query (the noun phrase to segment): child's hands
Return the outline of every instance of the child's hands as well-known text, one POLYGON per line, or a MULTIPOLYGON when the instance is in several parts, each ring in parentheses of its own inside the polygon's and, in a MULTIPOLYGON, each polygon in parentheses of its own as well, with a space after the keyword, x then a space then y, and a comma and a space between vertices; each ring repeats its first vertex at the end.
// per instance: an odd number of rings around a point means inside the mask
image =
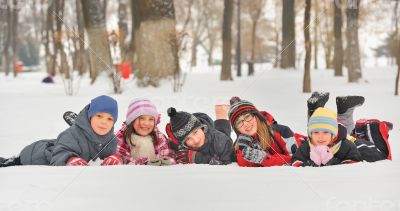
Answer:
POLYGON ((318 146, 310 145, 310 159, 318 166, 324 165, 328 163, 333 157, 333 153, 330 150, 328 146, 324 146, 322 145, 318 146))
POLYGON ((116 165, 121 165, 123 162, 123 160, 121 156, 117 154, 114 154, 110 156, 105 158, 101 164, 101 166, 116 165))
POLYGON ((156 159, 152 159, 147 162, 146 165, 157 166, 163 166, 172 165, 176 162, 172 161, 174 160, 170 158, 154 158, 156 159))
POLYGON ((70 157, 67 162, 66 165, 67 166, 89 166, 89 165, 86 161, 81 158, 77 157, 70 157))
POLYGON ((239 135, 237 138, 237 139, 236 143, 239 149, 242 150, 247 147, 251 147, 252 145, 252 138, 248 136, 244 135, 239 135))
POLYGON ((216 120, 217 119, 227 119, 228 117, 228 115, 227 115, 230 108, 230 105, 225 105, 221 104, 219 105, 215 105, 216 120))
POLYGON ((248 161, 254 163, 261 164, 268 155, 265 151, 257 149, 256 149, 249 147, 245 147, 242 151, 243 158, 248 161))
POLYGON ((176 152, 175 159, 177 163, 182 164, 187 164, 194 163, 196 152, 197 151, 191 150, 184 150, 176 152))

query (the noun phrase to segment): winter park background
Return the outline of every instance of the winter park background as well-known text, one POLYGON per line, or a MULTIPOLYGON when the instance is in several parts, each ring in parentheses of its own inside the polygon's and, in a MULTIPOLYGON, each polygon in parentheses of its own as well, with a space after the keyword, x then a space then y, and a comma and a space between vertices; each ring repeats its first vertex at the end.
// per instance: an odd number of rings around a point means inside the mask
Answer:
MULTIPOLYGON (((265 168, 239 168, 236 163, 226 166, 196 165, 179 165, 162 167, 142 166, 115 166, 103 167, 96 163, 89 167, 68 167, 24 166, 0 168, 0 210, 193 210, 363 210, 400 210, 400 97, 393 94, 398 67, 386 57, 377 58, 373 49, 383 45, 392 25, 392 9, 397 1, 362 1, 361 8, 374 8, 379 10, 372 13, 364 12, 363 25, 359 28, 362 76, 356 83, 348 83, 346 67, 343 76, 333 78, 333 70, 325 68, 322 43, 318 59, 321 63, 319 68, 311 68, 310 74, 312 91, 330 91, 330 99, 326 106, 336 110, 335 97, 346 95, 362 95, 366 99, 364 105, 355 110, 355 118, 375 118, 392 122, 395 128, 389 133, 393 160, 316 168, 273 167, 265 168), (390 11, 389 17, 382 18, 378 15, 390 11)), ((180 54, 181 75, 186 75, 181 91, 174 92, 172 80, 161 80, 158 87, 138 87, 136 75, 121 81, 122 94, 113 93, 114 85, 106 73, 100 73, 93 85, 88 73, 80 77, 77 71, 72 72, 74 95, 66 96, 67 81, 64 74, 56 73, 54 84, 44 84, 40 81, 48 75, 43 52, 36 71, 18 73, 17 77, 0 72, 0 129, 0 157, 9 157, 18 154, 23 147, 37 140, 57 137, 67 126, 61 116, 68 110, 78 112, 96 96, 106 94, 115 98, 119 105, 119 117, 114 129, 119 129, 124 119, 129 101, 136 97, 147 97, 155 103, 162 116, 159 128, 163 131, 168 121, 167 108, 172 107, 190 112, 204 112, 215 118, 214 104, 228 104, 231 96, 238 96, 254 103, 258 109, 270 112, 279 123, 289 126, 293 131, 306 134, 307 116, 306 101, 311 93, 302 93, 305 54, 303 31, 304 1, 296 1, 296 44, 298 60, 295 67, 284 70, 274 66, 274 56, 270 61, 256 62, 254 76, 247 76, 247 64, 242 65, 242 78, 235 75, 236 66, 232 63, 232 81, 220 81, 221 64, 208 65, 208 53, 198 46, 197 65, 191 66, 191 51, 180 54)), ((110 1, 107 6, 107 29, 117 27, 118 18, 115 13, 118 3, 110 1)), ((282 10, 282 4, 266 0, 264 15, 266 20, 274 20, 276 8, 282 10)), ((222 43, 215 51, 215 59, 222 59, 222 43)), ((179 20, 179 9, 177 9, 177 28, 182 27, 184 20, 179 20)), ((71 4, 66 0, 66 15, 71 4)), ((175 1, 175 7, 182 6, 183 2, 175 1)), ((219 1, 220 7, 225 1, 219 1)), ((153 58, 156 63, 159 58, 153 58)))

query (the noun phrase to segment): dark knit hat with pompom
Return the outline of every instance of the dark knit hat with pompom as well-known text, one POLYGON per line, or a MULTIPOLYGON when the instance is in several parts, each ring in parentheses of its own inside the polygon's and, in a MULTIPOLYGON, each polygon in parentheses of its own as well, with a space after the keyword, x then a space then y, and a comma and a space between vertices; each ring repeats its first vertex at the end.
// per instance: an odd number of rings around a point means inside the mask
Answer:
POLYGON ((177 112, 175 108, 171 107, 167 110, 168 115, 170 118, 170 124, 172 132, 175 137, 181 145, 186 146, 184 142, 185 142, 186 138, 194 131, 200 128, 204 127, 206 126, 202 124, 198 118, 197 118, 192 114, 183 111, 177 112))

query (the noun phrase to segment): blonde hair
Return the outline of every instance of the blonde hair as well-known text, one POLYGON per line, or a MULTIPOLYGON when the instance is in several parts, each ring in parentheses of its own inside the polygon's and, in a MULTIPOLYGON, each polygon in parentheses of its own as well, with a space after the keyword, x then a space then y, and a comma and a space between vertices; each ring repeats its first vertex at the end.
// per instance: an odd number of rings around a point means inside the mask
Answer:
POLYGON ((267 150, 271 147, 272 139, 270 131, 271 129, 269 125, 265 122, 261 121, 257 116, 255 116, 257 124, 257 135, 261 146, 263 150, 267 150))

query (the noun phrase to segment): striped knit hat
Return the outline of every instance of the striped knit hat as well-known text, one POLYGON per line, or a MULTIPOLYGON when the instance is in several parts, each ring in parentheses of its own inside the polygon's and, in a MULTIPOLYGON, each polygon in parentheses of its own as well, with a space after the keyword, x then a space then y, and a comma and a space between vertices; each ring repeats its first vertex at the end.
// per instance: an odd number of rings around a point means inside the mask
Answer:
POLYGON ((135 119, 143 115, 146 115, 153 116, 156 122, 154 123, 158 124, 160 121, 160 115, 157 111, 156 107, 149 99, 145 98, 136 98, 131 101, 128 107, 128 109, 126 117, 126 124, 128 125, 132 123, 135 119))
POLYGON ((318 107, 320 108, 316 109, 310 118, 308 122, 308 126, 307 131, 308 131, 308 135, 311 136, 311 133, 318 130, 326 131, 330 133, 335 137, 336 137, 338 133, 338 129, 337 114, 333 111, 327 108, 322 107, 318 107))
POLYGON ((266 121, 264 116, 261 115, 256 107, 250 102, 245 100, 241 100, 240 98, 235 96, 230 99, 230 104, 231 106, 229 112, 228 110, 228 115, 230 123, 235 132, 237 133, 237 129, 235 126, 235 124, 239 116, 240 116, 247 113, 251 113, 259 117, 262 121, 266 121))

